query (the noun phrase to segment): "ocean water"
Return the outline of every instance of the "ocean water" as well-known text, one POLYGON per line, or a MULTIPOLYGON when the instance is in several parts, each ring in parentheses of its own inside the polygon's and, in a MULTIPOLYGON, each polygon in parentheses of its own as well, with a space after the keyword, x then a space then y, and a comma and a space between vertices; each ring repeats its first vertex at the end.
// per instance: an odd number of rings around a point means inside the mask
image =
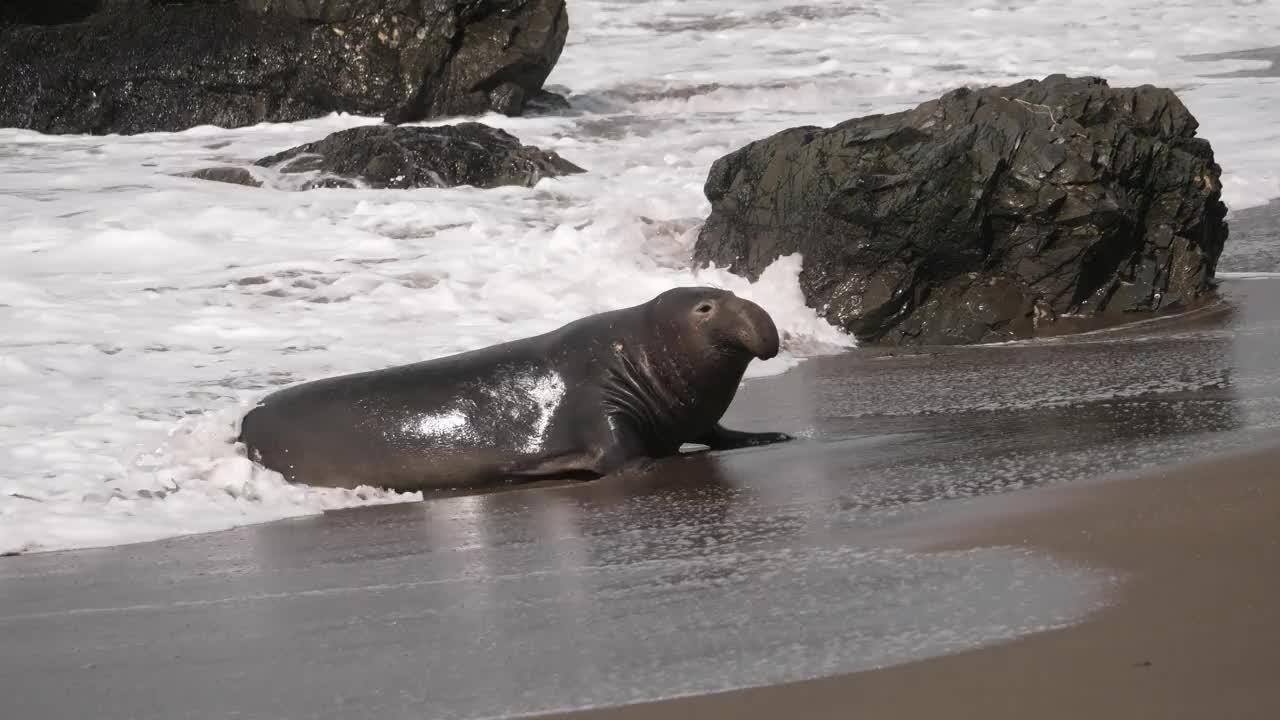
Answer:
POLYGON ((588 174, 542 182, 533 189, 293 192, 287 180, 266 174, 260 190, 182 178, 180 173, 216 164, 249 165, 254 159, 377 118, 333 116, 291 124, 120 137, 45 136, 25 131, 0 131, 0 553, 101 546, 214 530, 346 506, 413 499, 387 492, 322 490, 290 485, 239 456, 233 443, 240 415, 266 392, 294 382, 430 358, 552 329, 582 315, 644 301, 667 287, 695 283, 725 286, 766 306, 784 332, 783 356, 752 368, 751 377, 783 372, 808 356, 836 351, 853 343, 805 308, 795 281, 803 258, 783 258, 755 285, 714 269, 693 273, 687 262, 698 224, 710 211, 701 189, 712 161, 750 141, 798 124, 828 125, 859 115, 904 109, 959 85, 1011 82, 1058 72, 1102 75, 1118 86, 1151 83, 1175 88, 1198 119, 1224 170, 1225 198, 1233 211, 1263 204, 1280 193, 1280 78, 1255 72, 1269 63, 1220 55, 1267 45, 1280 35, 1280 4, 1273 2, 816 2, 795 5, 759 1, 582 2, 572 2, 570 40, 548 85, 569 95, 573 111, 534 118, 476 117, 586 167, 588 174))

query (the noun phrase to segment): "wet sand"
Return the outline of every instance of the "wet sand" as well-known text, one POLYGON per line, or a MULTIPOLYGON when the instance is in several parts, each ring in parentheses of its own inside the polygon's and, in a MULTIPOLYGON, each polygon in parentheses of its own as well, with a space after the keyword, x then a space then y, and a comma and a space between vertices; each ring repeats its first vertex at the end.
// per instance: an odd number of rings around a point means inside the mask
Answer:
POLYGON ((763 688, 559 716, 597 720, 697 717, 775 718, 1038 718, 1280 718, 1280 601, 1280 449, 1249 452, 1137 476, 1033 490, 987 501, 977 515, 906 529, 900 538, 912 546, 932 549, 998 545, 1028 546, 1093 567, 1114 569, 1126 577, 1113 603, 1080 624, 985 648, 874 671, 763 688))

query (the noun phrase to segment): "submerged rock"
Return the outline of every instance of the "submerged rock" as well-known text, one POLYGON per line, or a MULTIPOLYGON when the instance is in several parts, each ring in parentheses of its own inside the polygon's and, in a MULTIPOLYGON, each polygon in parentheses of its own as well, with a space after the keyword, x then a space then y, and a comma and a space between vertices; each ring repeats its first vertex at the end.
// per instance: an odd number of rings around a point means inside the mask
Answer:
POLYGON ((337 111, 382 116, 392 123, 491 111, 519 115, 528 99, 538 96, 564 45, 569 25, 564 0, 307 0, 207 0, 177 4, 163 0, 73 0, 63 5, 9 9, 0 14, 0 126, 27 128, 49 133, 131 133, 180 130, 203 124, 234 127, 264 122, 291 122, 337 111))
POLYGON ((263 183, 255 177, 245 168, 226 166, 205 168, 188 173, 189 177, 206 180, 253 187, 261 187, 263 183))
POLYGON ((278 166, 281 173, 321 172, 326 176, 308 183, 303 189, 318 187, 353 187, 352 179, 368 187, 396 189, 468 185, 483 188, 511 185, 531 187, 543 178, 583 172, 581 168, 554 153, 521 144, 517 138, 504 131, 478 123, 461 123, 453 126, 423 127, 363 126, 335 133, 319 141, 296 147, 259 160, 254 164, 264 167, 278 166))
POLYGON ((704 190, 713 207, 695 246, 695 264, 714 263, 754 279, 777 257, 800 251, 805 261, 800 279, 808 304, 865 342, 950 344, 999 341, 1061 330, 1067 317, 1100 316, 1116 318, 1182 306, 1212 291, 1215 266, 1228 234, 1219 173, 1209 142, 1194 136, 1198 124, 1172 91, 1153 87, 1111 88, 1103 79, 1054 76, 1004 87, 956 90, 907 112, 853 119, 830 128, 795 127, 740 149, 714 163, 704 190))
POLYGON ((550 114, 571 109, 571 105, 566 97, 558 93, 545 90, 542 90, 526 101, 525 109, 527 114, 550 114))

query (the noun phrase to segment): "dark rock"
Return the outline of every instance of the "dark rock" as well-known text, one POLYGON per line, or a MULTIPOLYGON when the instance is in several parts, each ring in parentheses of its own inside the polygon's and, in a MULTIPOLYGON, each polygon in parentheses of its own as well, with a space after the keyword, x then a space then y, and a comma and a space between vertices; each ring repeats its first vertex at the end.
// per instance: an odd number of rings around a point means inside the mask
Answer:
POLYGON ((547 114, 571 109, 570 103, 564 96, 557 93, 545 90, 541 90, 526 102, 526 113, 531 113, 547 114))
POLYGON ((751 144, 715 162, 704 189, 713 206, 695 247, 695 263, 715 263, 754 279, 775 258, 800 251, 805 259, 800 281, 809 305, 865 342, 950 344, 995 341, 1061 331, 1081 316, 1117 320, 1138 313, 1181 307, 1212 291, 1214 270, 1228 233, 1217 165, 1208 141, 1195 137, 1196 121, 1171 91, 1148 86, 1116 90, 1097 78, 1055 76, 1005 87, 956 90, 907 112, 852 119, 828 129, 801 126, 751 144))
POLYGON ((306 183, 300 189, 304 191, 318 189, 356 189, 357 187, 353 182, 339 178, 329 177, 323 177, 306 183))
POLYGON ((201 169, 188 174, 189 177, 206 180, 240 185, 252 187, 261 187, 263 183, 253 176, 251 172, 245 168, 223 166, 225 167, 214 167, 201 169))
POLYGON ((55 2, 44 0, 8 0, 0 4, 0 26, 11 24, 53 25, 80 21, 99 10, 100 0, 62 0, 55 2))
POLYGON ((357 180, 367 187, 396 189, 469 185, 482 188, 510 185, 533 186, 542 178, 584 172, 581 168, 565 160, 555 153, 524 145, 515 137, 501 130, 478 123, 461 123, 453 126, 423 127, 364 126, 335 133, 317 142, 307 144, 258 160, 256 166, 271 167, 279 165, 281 173, 321 172, 330 176, 309 182, 305 187, 354 187, 352 183, 341 178, 357 180))
POLYGON ((0 14, 0 126, 21 127, 52 133, 130 133, 179 130, 202 124, 235 127, 264 122, 287 122, 339 112, 382 116, 394 123, 493 110, 512 115, 522 113, 526 99, 537 95, 562 50, 569 25, 564 0, 209 0, 179 4, 156 0, 74 0, 66 5, 55 3, 26 5, 0 14))

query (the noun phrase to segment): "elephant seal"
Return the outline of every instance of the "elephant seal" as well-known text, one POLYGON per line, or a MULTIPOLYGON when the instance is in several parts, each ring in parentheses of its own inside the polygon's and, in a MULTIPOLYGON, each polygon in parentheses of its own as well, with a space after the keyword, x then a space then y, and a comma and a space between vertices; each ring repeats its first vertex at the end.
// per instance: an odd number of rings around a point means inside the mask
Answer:
POLYGON ((298 384, 267 396, 244 416, 239 437, 252 459, 300 484, 338 487, 375 486, 404 491, 465 488, 562 476, 598 477, 677 452, 685 442, 727 449, 789 440, 784 433, 748 433, 726 429, 717 422, 730 405, 750 360, 774 358, 780 348, 776 324, 762 307, 721 289, 688 287, 669 290, 643 304, 585 317, 545 334, 428 361, 298 384))

